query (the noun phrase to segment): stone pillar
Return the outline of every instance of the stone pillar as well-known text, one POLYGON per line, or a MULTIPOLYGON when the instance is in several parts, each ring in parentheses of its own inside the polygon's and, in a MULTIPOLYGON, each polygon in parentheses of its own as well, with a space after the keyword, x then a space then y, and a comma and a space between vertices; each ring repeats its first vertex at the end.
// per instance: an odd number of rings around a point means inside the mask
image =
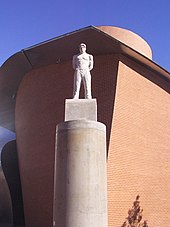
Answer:
POLYGON ((56 145, 55 168, 55 174, 54 178, 55 183, 54 190, 54 213, 53 226, 58 227, 107 227, 107 193, 106 170, 106 129, 105 125, 97 121, 85 120, 72 120, 58 124, 56 132, 56 145))

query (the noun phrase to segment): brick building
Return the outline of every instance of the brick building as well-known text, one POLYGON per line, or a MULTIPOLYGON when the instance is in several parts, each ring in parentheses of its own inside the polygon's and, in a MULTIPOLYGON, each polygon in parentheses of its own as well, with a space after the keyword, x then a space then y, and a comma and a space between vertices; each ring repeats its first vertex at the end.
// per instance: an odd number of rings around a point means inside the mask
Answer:
POLYGON ((93 54, 95 63, 92 73, 92 95, 98 102, 98 121, 103 122, 107 127, 107 148, 108 154, 107 158, 108 174, 108 199, 109 227, 120 227, 124 221, 135 197, 139 194, 143 210, 143 218, 147 220, 150 227, 168 227, 170 222, 170 151, 170 100, 169 96, 170 88, 170 73, 152 61, 152 55, 150 47, 142 38, 132 32, 120 28, 105 26, 95 27, 91 26, 42 43, 17 53, 6 61, 0 70, 0 117, 5 111, 6 117, 0 118, 0 125, 16 132, 17 151, 20 173, 23 198, 25 221, 26 227, 43 227, 52 226, 53 204, 53 183, 55 140, 55 126, 64 120, 64 99, 72 97, 73 78, 72 57, 78 50, 78 45, 82 42, 87 43, 87 52, 93 54))

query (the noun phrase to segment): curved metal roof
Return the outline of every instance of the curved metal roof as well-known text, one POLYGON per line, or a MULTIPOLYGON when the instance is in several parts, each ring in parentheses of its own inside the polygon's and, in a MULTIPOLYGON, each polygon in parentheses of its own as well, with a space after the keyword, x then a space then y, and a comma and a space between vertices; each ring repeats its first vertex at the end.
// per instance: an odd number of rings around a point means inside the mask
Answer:
POLYGON ((10 57, 0 68, 0 126, 7 128, 11 130, 15 131, 14 124, 15 97, 20 83, 25 74, 33 69, 52 64, 69 60, 71 60, 73 55, 77 52, 77 47, 81 42, 85 42, 87 44, 88 48, 93 55, 116 54, 120 54, 127 57, 140 64, 145 68, 152 71, 165 80, 169 83, 170 81, 170 73, 151 60, 130 47, 121 42, 97 28, 93 26, 90 26, 64 35, 44 42, 29 48, 24 49, 10 57))

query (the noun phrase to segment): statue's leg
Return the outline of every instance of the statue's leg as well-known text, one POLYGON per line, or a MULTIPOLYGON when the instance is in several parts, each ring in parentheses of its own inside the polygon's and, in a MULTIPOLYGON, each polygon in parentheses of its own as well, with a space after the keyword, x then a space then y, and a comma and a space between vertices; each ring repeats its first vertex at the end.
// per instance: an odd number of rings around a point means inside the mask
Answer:
POLYGON ((76 70, 74 74, 74 80, 73 95, 73 99, 78 99, 79 98, 79 94, 81 82, 81 75, 79 71, 80 70, 76 70))
POLYGON ((91 75, 89 71, 86 71, 84 74, 83 78, 83 82, 85 94, 85 98, 87 99, 91 99, 92 98, 91 91, 91 75))

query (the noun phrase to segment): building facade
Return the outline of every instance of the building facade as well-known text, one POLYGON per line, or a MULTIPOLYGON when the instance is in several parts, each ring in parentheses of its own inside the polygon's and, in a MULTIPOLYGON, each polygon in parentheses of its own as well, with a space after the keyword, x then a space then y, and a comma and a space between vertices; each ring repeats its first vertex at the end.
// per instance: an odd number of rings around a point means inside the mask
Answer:
MULTIPOLYGON (((0 88, 3 95, 0 110, 7 110, 8 116, 0 125, 16 132, 17 151, 20 173, 26 227, 43 227, 52 226, 53 214, 54 163, 55 141, 55 131, 56 125, 64 120, 64 103, 66 98, 72 98, 73 81, 72 56, 78 52, 78 45, 82 42, 87 43, 87 52, 93 54, 95 63, 92 73, 92 94, 98 103, 98 120, 107 126, 107 149, 108 199, 109 227, 121 227, 136 196, 140 194, 140 199, 143 210, 143 219, 148 220, 149 227, 168 227, 170 220, 170 151, 170 100, 169 96, 170 88, 170 74, 152 61, 152 53, 148 44, 140 37, 132 32, 119 28, 106 26, 94 27, 90 26, 24 50, 11 57, 1 68, 0 88)), ((83 93, 81 90, 81 98, 83 93)))

